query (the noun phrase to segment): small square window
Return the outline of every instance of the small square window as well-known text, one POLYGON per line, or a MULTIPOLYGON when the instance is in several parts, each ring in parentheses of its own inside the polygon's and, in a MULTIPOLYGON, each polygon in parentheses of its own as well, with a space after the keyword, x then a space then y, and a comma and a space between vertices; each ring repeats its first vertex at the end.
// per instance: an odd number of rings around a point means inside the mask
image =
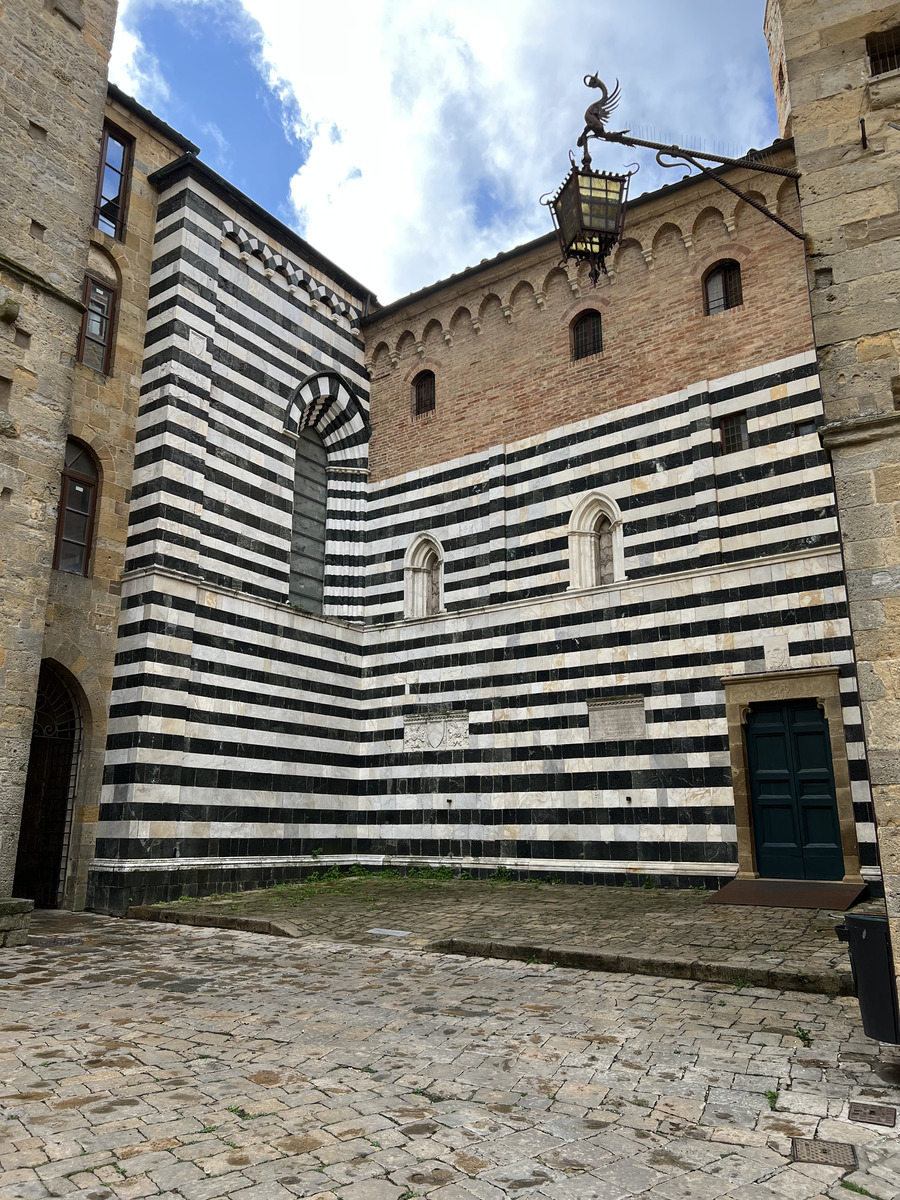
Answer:
POLYGON ((721 417, 720 428, 722 448, 722 453, 726 454, 747 449, 749 445, 749 441, 746 412, 742 412, 721 417))
POLYGON ((868 35, 866 41, 870 64, 871 75, 875 77, 900 68, 900 26, 887 31, 868 35))
POLYGON ((804 419, 796 423, 795 428, 795 436, 805 436, 816 433, 817 426, 814 419, 804 419))

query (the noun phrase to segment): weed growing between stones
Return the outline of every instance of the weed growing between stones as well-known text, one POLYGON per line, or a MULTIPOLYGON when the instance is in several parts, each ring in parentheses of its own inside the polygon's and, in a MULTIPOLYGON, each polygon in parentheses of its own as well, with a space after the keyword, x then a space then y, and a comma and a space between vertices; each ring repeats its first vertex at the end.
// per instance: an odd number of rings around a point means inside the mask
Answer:
POLYGON ((795 1034, 805 1047, 809 1048, 812 1040, 809 1032, 798 1024, 795 1028, 795 1034))

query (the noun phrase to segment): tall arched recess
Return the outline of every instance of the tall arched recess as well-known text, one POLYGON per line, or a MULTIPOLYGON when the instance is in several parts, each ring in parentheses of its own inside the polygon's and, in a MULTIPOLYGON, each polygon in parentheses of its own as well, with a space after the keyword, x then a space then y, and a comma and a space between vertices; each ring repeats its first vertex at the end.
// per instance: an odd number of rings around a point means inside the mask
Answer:
POLYGON ((324 443, 315 429, 306 428, 298 435, 296 450, 290 566, 289 602, 308 611, 321 612, 323 607, 326 541, 327 485, 327 454, 324 443))
POLYGON ((368 470, 369 421, 367 395, 336 371, 315 372, 299 383, 290 396, 285 413, 285 432, 296 444, 293 498, 289 602, 305 610, 353 620, 361 619, 364 587, 363 544, 364 491, 368 470))

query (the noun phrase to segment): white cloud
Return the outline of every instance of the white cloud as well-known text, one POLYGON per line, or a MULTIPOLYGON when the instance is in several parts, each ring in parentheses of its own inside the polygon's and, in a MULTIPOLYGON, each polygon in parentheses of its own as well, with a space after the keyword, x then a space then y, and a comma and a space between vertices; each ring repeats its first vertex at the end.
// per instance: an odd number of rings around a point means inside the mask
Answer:
POLYGON ((158 60, 144 48, 134 27, 141 0, 120 0, 115 33, 109 68, 109 76, 111 81, 146 106, 152 108, 161 106, 169 97, 169 87, 164 77, 158 60))
MULTIPOLYGON (((597 97, 581 85, 586 72, 622 82, 621 122, 613 127, 652 126, 663 136, 731 154, 775 136, 762 30, 763 0, 633 0, 628 7, 605 0, 444 0, 440 5, 423 0, 239 0, 261 32, 261 70, 283 107, 286 130, 309 151, 291 182, 290 197, 300 230, 317 248, 389 300, 551 229, 549 217, 537 200, 562 180, 588 104, 597 97)), ((129 33, 129 13, 144 0, 125 0, 115 55, 137 81, 141 98, 166 83, 129 33)), ((616 170, 635 158, 635 152, 609 146, 597 149, 594 164, 616 170)), ((639 191, 680 177, 681 172, 663 172, 645 155, 639 191)), ((204 5, 204 0, 166 0, 170 4, 204 5)), ((237 159, 241 148, 225 130, 237 159)))

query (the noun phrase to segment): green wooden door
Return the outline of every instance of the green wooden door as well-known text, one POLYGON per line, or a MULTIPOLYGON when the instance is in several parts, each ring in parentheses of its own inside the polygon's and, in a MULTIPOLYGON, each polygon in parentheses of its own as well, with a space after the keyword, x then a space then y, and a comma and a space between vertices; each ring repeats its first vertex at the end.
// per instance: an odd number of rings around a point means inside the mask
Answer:
POLYGON ((843 879, 844 867, 827 722, 821 709, 813 701, 753 705, 747 723, 747 747, 757 864, 760 875, 769 878, 835 880, 843 879))

